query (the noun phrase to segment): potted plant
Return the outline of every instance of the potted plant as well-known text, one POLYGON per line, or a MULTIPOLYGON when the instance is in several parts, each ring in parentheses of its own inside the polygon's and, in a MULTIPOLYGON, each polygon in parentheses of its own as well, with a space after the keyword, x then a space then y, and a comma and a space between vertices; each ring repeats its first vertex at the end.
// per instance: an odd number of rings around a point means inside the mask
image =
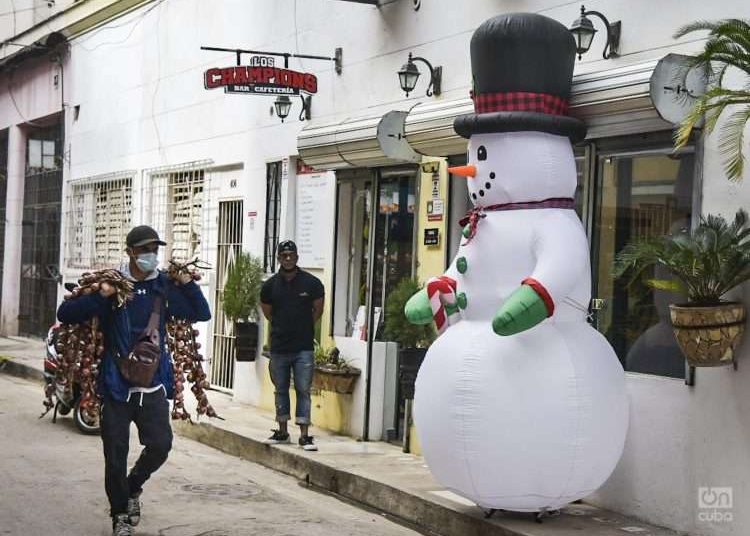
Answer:
POLYGON ((395 288, 388 296, 385 307, 385 318, 384 337, 388 340, 397 342, 399 346, 398 358, 399 366, 399 379, 402 396, 407 399, 414 399, 414 382, 429 345, 436 336, 433 324, 421 325, 416 325, 409 322, 404 313, 404 308, 408 299, 423 288, 415 278, 407 277, 401 279, 395 288))
POLYGON ((263 274, 263 268, 260 259, 245 252, 239 252, 229 267, 222 297, 222 309, 227 318, 234 323, 236 361, 254 361, 257 353, 259 334, 258 315, 259 297, 263 274))
POLYGON ((691 366, 717 366, 735 363, 735 351, 739 345, 744 328, 746 312, 743 303, 723 301, 723 296, 733 288, 750 279, 750 231, 747 227, 748 214, 741 208, 731 224, 719 216, 701 217, 700 224, 691 232, 684 232, 629 244, 617 255, 614 271, 616 278, 630 272, 632 281, 642 276, 646 269, 657 264, 664 265, 676 278, 672 280, 648 279, 645 284, 657 289, 680 293, 687 296, 688 303, 670 305, 670 316, 677 341, 691 366))
POLYGON ((687 144, 693 129, 701 119, 705 118, 705 128, 707 133, 711 133, 715 127, 719 118, 729 106, 733 112, 721 128, 719 147, 725 159, 724 166, 727 177, 734 182, 742 178, 744 160, 743 151, 744 129, 750 118, 750 86, 746 85, 750 77, 750 21, 738 19, 729 19, 715 22, 701 21, 686 25, 678 30, 674 37, 679 38, 696 31, 708 30, 709 34, 702 51, 690 61, 684 75, 693 68, 701 69, 712 85, 703 95, 698 96, 691 110, 682 122, 675 136, 675 148, 679 148, 687 144), (746 86, 734 89, 724 87, 725 72, 731 66, 744 75, 746 86))
POLYGON ((345 358, 341 356, 340 351, 335 347, 328 349, 323 348, 316 341, 314 355, 315 371, 313 376, 312 389, 317 391, 324 390, 342 394, 350 394, 353 392, 355 383, 357 379, 361 374, 361 370, 351 365, 345 358))

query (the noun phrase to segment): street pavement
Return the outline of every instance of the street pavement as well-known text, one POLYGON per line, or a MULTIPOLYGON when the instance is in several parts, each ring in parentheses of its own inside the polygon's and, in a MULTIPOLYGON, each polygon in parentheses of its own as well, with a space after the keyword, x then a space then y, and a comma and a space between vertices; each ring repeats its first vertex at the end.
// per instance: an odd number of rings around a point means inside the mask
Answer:
MULTIPOLYGON (((390 521, 384 516, 361 509, 330 496, 301 486, 297 480, 175 435, 174 447, 167 462, 144 487, 142 517, 135 533, 144 536, 234 536, 257 535, 271 536, 362 535, 404 536, 419 534, 390 521)), ((39 384, 0 374, 0 535, 27 536, 95 536, 112 534, 103 482, 103 462, 100 437, 80 435, 69 416, 61 417, 53 425, 50 414, 39 420, 42 409, 42 389, 39 384)), ((129 462, 134 462, 141 449, 133 426, 129 462)))

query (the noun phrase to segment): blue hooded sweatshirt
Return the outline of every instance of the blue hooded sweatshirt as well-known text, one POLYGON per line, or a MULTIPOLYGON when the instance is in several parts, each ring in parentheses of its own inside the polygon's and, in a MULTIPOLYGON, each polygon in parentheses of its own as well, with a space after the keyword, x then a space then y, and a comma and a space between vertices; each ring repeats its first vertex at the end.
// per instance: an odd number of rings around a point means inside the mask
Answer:
MULTIPOLYGON (((209 306, 199 287, 194 281, 180 286, 163 273, 158 272, 153 276, 141 281, 134 281, 133 299, 120 308, 114 297, 106 298, 97 292, 64 301, 58 308, 57 315, 60 321, 67 324, 82 323, 96 316, 100 318, 100 328, 103 334, 105 348, 98 375, 97 390, 100 395, 109 396, 118 401, 127 401, 131 385, 122 377, 114 360, 116 356, 127 356, 146 327, 153 308, 153 301, 157 295, 163 296, 162 314, 159 328, 162 346, 159 368, 153 379, 152 388, 163 384, 168 398, 173 398, 174 390, 173 363, 166 346, 166 323, 168 319, 183 319, 190 322, 207 321, 211 318, 209 306)), ((130 275, 126 267, 119 270, 126 276, 130 275)))

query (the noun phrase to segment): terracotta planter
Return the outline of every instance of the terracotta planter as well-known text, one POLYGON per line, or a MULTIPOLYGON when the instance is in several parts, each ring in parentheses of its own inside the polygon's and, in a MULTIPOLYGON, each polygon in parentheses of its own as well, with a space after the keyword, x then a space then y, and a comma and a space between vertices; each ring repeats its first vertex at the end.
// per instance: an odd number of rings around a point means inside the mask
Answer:
POLYGON ((732 365, 735 360, 735 353, 740 343, 744 328, 746 313, 744 304, 731 302, 713 306, 670 305, 670 316, 677 341, 683 353, 686 357, 689 365, 708 367, 715 366, 732 365))
POLYGON ((317 391, 324 390, 342 394, 350 394, 353 392, 355 383, 362 372, 358 369, 350 369, 346 371, 316 367, 314 372, 312 384, 312 389, 317 391))

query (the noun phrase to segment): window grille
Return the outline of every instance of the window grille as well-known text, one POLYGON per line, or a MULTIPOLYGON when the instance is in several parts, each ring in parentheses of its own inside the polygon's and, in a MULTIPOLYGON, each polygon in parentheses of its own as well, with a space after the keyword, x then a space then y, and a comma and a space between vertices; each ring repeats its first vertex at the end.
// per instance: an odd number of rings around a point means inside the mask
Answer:
POLYGON ((68 188, 66 222, 66 267, 71 268, 96 269, 117 266, 124 260, 125 237, 131 226, 132 200, 132 178, 135 172, 130 171, 121 173, 96 176, 71 182, 68 188))
POLYGON ((265 221, 264 264, 264 271, 268 274, 276 271, 276 249, 279 241, 281 200, 281 173, 282 161, 267 163, 266 215, 265 221))
POLYGON ((165 250, 164 260, 170 259, 182 262, 193 260, 197 257, 205 261, 211 258, 208 251, 208 229, 211 225, 209 195, 210 190, 207 178, 206 165, 211 162, 199 162, 147 171, 151 183, 145 192, 146 196, 145 202, 148 208, 146 222, 155 228, 167 243, 165 250))

